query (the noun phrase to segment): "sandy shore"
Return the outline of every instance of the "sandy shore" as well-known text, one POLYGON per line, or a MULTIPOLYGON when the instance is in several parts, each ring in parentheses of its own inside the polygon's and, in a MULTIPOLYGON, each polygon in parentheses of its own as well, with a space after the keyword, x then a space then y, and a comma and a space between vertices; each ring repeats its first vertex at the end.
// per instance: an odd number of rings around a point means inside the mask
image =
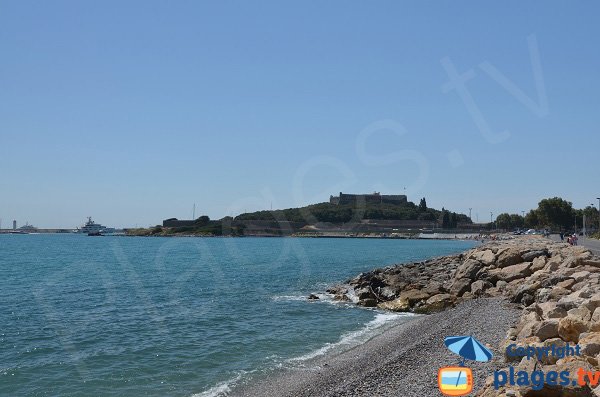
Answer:
POLYGON ((498 344, 505 336, 508 329, 513 326, 521 311, 516 305, 508 303, 504 298, 484 298, 465 302, 452 309, 432 315, 420 316, 394 327, 365 343, 343 353, 321 357, 307 364, 305 369, 284 370, 255 384, 240 387, 232 392, 231 396, 296 396, 413 396, 417 397, 441 395, 437 386, 437 372, 440 367, 458 364, 457 356, 447 350, 443 343, 444 337, 455 335, 473 335, 490 347, 495 354, 494 360, 488 363, 471 363, 474 374, 475 390, 479 389, 493 370, 503 367, 502 354, 497 349, 498 344))

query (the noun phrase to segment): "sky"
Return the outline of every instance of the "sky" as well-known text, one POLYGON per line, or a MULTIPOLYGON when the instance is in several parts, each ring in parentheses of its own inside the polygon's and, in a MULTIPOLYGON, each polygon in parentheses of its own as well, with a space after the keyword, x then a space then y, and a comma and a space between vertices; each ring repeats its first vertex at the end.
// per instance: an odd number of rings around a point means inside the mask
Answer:
POLYGON ((186 219, 204 214, 216 219, 246 211, 292 207, 329 200, 329 194, 379 191, 383 194, 405 194, 414 202, 425 196, 429 206, 468 214, 471 207, 473 220, 484 222, 502 212, 519 213, 535 207, 542 198, 561 196, 580 208, 597 202, 600 192, 598 168, 600 153, 599 2, 383 1, 284 2, 280 1, 65 1, 41 2, 0 0, 0 217, 5 228, 14 220, 40 227, 77 227, 90 216, 104 225, 118 227, 149 226, 171 217, 186 219))

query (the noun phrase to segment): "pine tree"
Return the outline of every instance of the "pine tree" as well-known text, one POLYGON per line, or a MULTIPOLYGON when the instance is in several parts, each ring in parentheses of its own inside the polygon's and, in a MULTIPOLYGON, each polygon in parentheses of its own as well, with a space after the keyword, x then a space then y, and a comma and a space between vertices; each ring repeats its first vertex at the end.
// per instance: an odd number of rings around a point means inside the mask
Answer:
POLYGON ((427 210, 427 206, 425 197, 424 197, 420 200, 419 207, 419 211, 421 212, 425 212, 427 210))

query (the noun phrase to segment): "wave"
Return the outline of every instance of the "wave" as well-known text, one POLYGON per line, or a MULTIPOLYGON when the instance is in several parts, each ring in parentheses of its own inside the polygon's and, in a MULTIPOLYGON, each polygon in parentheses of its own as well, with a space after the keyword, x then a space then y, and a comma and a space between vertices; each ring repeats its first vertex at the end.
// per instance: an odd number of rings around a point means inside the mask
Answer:
MULTIPOLYGON (((411 313, 402 313, 376 312, 375 317, 360 329, 342 334, 337 342, 332 343, 328 343, 317 349, 297 357, 289 358, 281 361, 281 357, 273 357, 273 365, 272 369, 279 368, 279 369, 303 367, 311 360, 329 353, 333 354, 345 351, 353 347, 366 342, 376 336, 380 334, 395 323, 404 319, 415 315, 411 313)), ((234 387, 236 387, 240 381, 247 382, 250 374, 257 371, 240 371, 237 375, 230 379, 219 383, 207 390, 198 394, 194 394, 190 397, 221 397, 229 395, 234 387)), ((306 295, 282 295, 271 297, 276 301, 307 301, 306 295)), ((320 299, 314 302, 320 301, 334 304, 345 303, 333 300, 332 296, 328 294, 317 294, 320 299)))
POLYGON ((271 300, 279 302, 294 301, 308 301, 314 303, 319 303, 340 304, 349 303, 347 302, 335 300, 333 295, 325 293, 312 293, 316 295, 319 299, 312 300, 308 299, 308 295, 280 295, 272 296, 271 300))
POLYGON ((340 340, 334 343, 328 343, 320 348, 301 356, 288 359, 287 362, 292 363, 301 363, 326 354, 333 351, 343 351, 349 348, 366 342, 371 339, 382 331, 386 329, 385 326, 414 315, 410 313, 377 313, 374 319, 366 323, 364 327, 358 330, 345 333, 340 338, 340 340))
POLYGON ((244 376, 250 372, 244 371, 240 371, 236 376, 228 380, 221 382, 209 389, 205 391, 200 393, 194 394, 190 397, 215 397, 224 396, 228 394, 232 391, 232 387, 244 377, 244 376))

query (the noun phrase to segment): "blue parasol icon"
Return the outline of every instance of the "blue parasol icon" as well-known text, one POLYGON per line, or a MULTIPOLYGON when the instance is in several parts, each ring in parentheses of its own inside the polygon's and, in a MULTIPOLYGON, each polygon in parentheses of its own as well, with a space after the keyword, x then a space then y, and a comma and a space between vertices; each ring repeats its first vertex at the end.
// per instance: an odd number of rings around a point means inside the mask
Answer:
POLYGON ((484 346, 472 336, 451 336, 445 338, 444 342, 448 349, 459 355, 463 358, 463 364, 465 359, 484 362, 489 361, 493 356, 492 352, 484 346))

